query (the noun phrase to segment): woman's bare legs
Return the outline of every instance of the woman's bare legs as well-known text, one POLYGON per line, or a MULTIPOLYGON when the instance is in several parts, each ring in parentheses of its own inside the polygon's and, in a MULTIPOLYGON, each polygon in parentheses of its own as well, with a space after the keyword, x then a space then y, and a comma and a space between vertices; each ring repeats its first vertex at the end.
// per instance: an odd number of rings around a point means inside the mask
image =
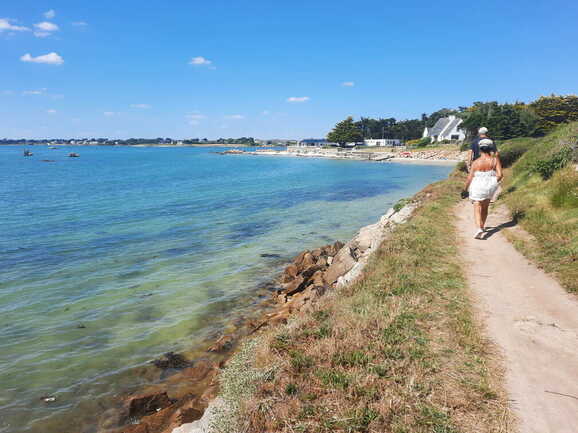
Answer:
POLYGON ((483 229, 484 225, 483 226, 484 223, 482 219, 482 202, 478 201, 474 201, 473 206, 474 204, 474 213, 476 226, 480 229, 483 229))
POLYGON ((488 214, 489 207, 490 203, 489 199, 481 202, 481 211, 480 215, 481 221, 480 228, 484 229, 488 214))

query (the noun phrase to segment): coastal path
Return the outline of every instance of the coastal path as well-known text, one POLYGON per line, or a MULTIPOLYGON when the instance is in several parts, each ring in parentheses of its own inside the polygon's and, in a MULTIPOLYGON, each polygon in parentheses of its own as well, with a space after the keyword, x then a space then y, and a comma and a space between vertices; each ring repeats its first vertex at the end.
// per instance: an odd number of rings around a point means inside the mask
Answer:
POLYGON ((505 369, 505 388, 509 395, 513 412, 518 421, 518 430, 522 433, 578 433, 578 304, 577 297, 568 293, 551 277, 532 264, 517 251, 501 232, 505 230, 522 230, 512 222, 505 208, 491 208, 487 224, 490 229, 483 240, 473 239, 474 229, 472 205, 464 200, 456 209, 456 224, 460 239, 460 249, 477 313, 489 339, 495 344, 501 353, 505 369))

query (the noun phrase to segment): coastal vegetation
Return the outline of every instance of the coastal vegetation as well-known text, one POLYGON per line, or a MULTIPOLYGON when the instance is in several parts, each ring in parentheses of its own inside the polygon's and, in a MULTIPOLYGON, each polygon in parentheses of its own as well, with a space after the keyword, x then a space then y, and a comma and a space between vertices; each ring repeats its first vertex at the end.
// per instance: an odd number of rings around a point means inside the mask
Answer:
POLYGON ((373 255, 362 278, 351 285, 337 289, 318 300, 310 310, 292 318, 288 324, 272 328, 261 335, 251 357, 244 350, 223 378, 225 390, 243 388, 235 395, 226 392, 234 411, 219 419, 219 431, 284 432, 367 432, 371 431, 412 432, 482 432, 509 431, 510 422, 505 396, 497 384, 501 374, 493 363, 490 348, 474 322, 457 248, 455 228, 449 223, 465 176, 457 170, 449 179, 427 187, 411 201, 422 203, 410 221, 398 227, 373 255))
POLYGON ((395 118, 373 118, 363 117, 353 124, 361 133, 363 139, 378 139, 383 138, 409 140, 418 140, 413 143, 424 147, 428 142, 420 141, 425 127, 431 127, 441 118, 450 115, 456 115, 464 120, 462 126, 470 136, 475 136, 478 128, 485 125, 489 130, 493 139, 506 140, 518 137, 532 137, 545 135, 558 125, 578 120, 578 95, 551 95, 542 97, 530 103, 518 102, 501 104, 495 101, 483 102, 475 102, 470 106, 462 106, 455 109, 443 108, 430 114, 422 114, 419 119, 396 120, 395 118))
POLYGON ((61 138, 32 140, 34 139, 0 139, 0 145, 23 145, 46 144, 75 145, 79 144, 90 145, 178 145, 182 144, 189 145, 209 145, 213 144, 226 145, 247 145, 252 146, 257 144, 253 137, 227 138, 221 138, 214 140, 195 138, 182 140, 178 140, 168 137, 159 137, 155 138, 134 138, 124 139, 92 138, 68 139, 61 138))
POLYGON ((501 148, 501 155, 507 155, 509 161, 517 157, 518 159, 506 173, 504 200, 518 222, 531 236, 524 236, 514 231, 506 232, 516 247, 529 258, 547 271, 553 274, 568 291, 578 293, 578 175, 574 164, 578 161, 578 121, 558 127, 551 134, 539 139, 519 139, 504 143, 501 148))

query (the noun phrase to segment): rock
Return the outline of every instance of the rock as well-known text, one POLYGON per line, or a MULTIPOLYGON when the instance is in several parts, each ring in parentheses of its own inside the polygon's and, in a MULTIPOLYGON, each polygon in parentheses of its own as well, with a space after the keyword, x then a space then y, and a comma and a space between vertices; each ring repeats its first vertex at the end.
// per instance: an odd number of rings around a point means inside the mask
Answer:
POLYGON ((298 268, 300 272, 303 272, 303 270, 315 264, 316 260, 314 256, 309 252, 307 252, 303 257, 303 258, 299 264, 298 263, 298 268))
POLYGON ((311 282, 316 286, 324 286, 326 283, 324 277, 324 272, 320 270, 319 270, 315 272, 311 278, 311 282))
POLYGON ((331 265, 333 261, 333 257, 332 256, 328 256, 327 259, 327 264, 330 265, 331 265))
POLYGON ((362 228, 359 232, 355 239, 355 243, 357 248, 363 253, 370 248, 374 247, 376 242, 380 239, 381 233, 381 228, 378 224, 374 224, 362 228))
POLYGON ((285 274, 286 274, 293 278, 297 276, 298 270, 297 266, 293 263, 292 263, 285 268, 285 274))
POLYGON ((316 265, 322 267, 328 266, 327 265, 327 258, 325 257, 319 257, 317 260, 316 265))
POLYGON ((314 258, 317 259, 323 254, 323 250, 322 248, 318 248, 314 250, 311 253, 314 258))
POLYGON ((418 205, 414 203, 410 203, 405 206, 390 218, 393 222, 397 224, 401 224, 407 221, 417 206, 418 205))
POLYGON ((284 293, 289 296, 300 291, 303 287, 302 286, 305 280, 303 276, 302 275, 298 275, 294 280, 285 285, 284 289, 284 293))
POLYGON ((202 359, 197 361, 196 361, 192 367, 187 368, 181 372, 182 376, 193 381, 200 381, 206 378, 209 373, 215 368, 215 364, 208 360, 202 359))
POLYGON ((155 413, 162 409, 166 408, 172 405, 172 401, 168 396, 166 392, 136 396, 129 399, 126 404, 128 409, 128 418, 138 418, 155 413))
POLYGON ((339 241, 336 241, 334 244, 329 246, 327 250, 327 254, 330 256, 336 256, 338 252, 342 249, 345 244, 339 241))
POLYGON ((192 364, 187 360, 183 356, 179 354, 175 354, 174 352, 168 352, 162 356, 166 359, 162 359, 153 360, 152 364, 161 369, 169 369, 171 368, 176 369, 180 369, 188 367, 192 364))
POLYGON ((306 250, 302 252, 297 256, 296 256, 293 262, 296 266, 300 266, 301 262, 302 262, 304 257, 310 251, 306 250))
POLYGON ((331 265, 325 273, 324 277, 325 281, 329 284, 333 284, 338 278, 346 273, 355 265, 356 261, 354 257, 353 252, 349 246, 344 246, 335 257, 331 265))
POLYGON ((229 335, 222 335, 208 350, 208 351, 213 352, 225 352, 231 349, 231 348, 233 344, 233 337, 229 335))

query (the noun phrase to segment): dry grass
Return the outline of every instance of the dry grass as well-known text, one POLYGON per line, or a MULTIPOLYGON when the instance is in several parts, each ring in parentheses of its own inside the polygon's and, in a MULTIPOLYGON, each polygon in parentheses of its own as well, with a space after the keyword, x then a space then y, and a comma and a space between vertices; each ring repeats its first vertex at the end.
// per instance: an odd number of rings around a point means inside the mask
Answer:
POLYGON ((284 326, 268 330, 256 352, 256 365, 264 370, 274 366, 274 376, 257 384, 253 397, 243 402, 241 416, 247 432, 391 432, 398 433, 421 432, 447 433, 460 432, 508 432, 510 423, 505 397, 497 384, 501 375, 492 363, 490 349, 474 322, 457 250, 455 229, 451 223, 452 214, 463 180, 454 178, 431 186, 420 194, 425 203, 410 222, 398 228, 391 239, 384 243, 369 264, 364 278, 352 286, 325 296, 306 313, 284 326))

